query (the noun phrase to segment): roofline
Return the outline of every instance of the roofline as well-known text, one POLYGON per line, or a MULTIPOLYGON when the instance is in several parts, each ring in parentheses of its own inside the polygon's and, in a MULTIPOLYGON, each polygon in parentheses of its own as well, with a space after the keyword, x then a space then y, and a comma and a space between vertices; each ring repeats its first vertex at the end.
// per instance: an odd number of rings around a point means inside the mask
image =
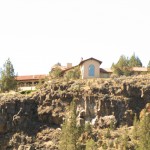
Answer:
POLYGON ((29 80, 27 81, 32 80, 38 80, 43 79, 49 75, 43 74, 39 74, 41 75, 25 75, 17 76, 15 77, 16 81, 26 81, 29 80), (24 78, 24 77, 28 77, 29 78, 24 78))
POLYGON ((62 76, 65 72, 75 68, 76 67, 80 66, 78 65, 71 67, 67 69, 61 71, 61 74, 62 76))
POLYGON ((99 68, 100 72, 103 73, 113 73, 113 71, 111 70, 107 70, 107 68, 99 68))
POLYGON ((101 64, 103 62, 92 57, 90 58, 89 58, 80 62, 78 65, 72 67, 61 71, 61 75, 63 75, 65 72, 75 68, 76 67, 80 66, 81 65, 86 61, 90 60, 94 60, 100 63, 101 64))
POLYGON ((94 60, 100 63, 101 65, 102 61, 99 60, 92 57, 90 58, 86 59, 82 61, 78 64, 80 66, 81 65, 85 62, 89 60, 94 60))

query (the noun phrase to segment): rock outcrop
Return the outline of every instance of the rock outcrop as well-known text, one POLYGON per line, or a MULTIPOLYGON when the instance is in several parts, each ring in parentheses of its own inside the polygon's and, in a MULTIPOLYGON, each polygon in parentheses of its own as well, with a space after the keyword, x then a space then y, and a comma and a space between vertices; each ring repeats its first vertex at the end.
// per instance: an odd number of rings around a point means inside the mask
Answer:
POLYGON ((141 111, 147 103, 150 103, 150 75, 144 75, 142 76, 125 77, 110 79, 102 79, 80 80, 66 82, 57 80, 45 83, 40 89, 33 93, 27 96, 22 95, 17 93, 13 94, 8 94, 10 93, 0 95, 0 148, 4 150, 9 149, 15 150, 16 149, 30 149, 28 150, 37 149, 58 149, 58 138, 60 134, 60 128, 67 113, 70 102, 74 99, 77 103, 78 121, 82 125, 86 122, 91 122, 96 129, 102 128, 109 127, 112 123, 119 127, 119 126, 126 125, 130 126, 133 124, 133 120, 135 113, 139 116, 141 111))

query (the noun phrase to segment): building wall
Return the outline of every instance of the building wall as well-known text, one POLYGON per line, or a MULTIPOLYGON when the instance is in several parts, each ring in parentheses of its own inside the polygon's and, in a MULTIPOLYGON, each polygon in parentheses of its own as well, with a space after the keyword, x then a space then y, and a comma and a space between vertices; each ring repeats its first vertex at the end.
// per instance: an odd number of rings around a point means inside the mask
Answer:
POLYGON ((19 87, 18 90, 21 91, 31 90, 35 90, 37 88, 34 86, 30 86, 26 87, 19 87))
POLYGON ((35 87, 40 83, 38 82, 44 83, 44 80, 37 79, 35 80, 28 80, 22 81, 18 81, 18 90, 22 91, 23 90, 35 90, 35 87))
POLYGON ((95 78, 99 78, 100 76, 100 63, 94 60, 88 60, 84 62, 80 67, 82 79, 95 78), (92 63, 93 64, 95 68, 95 72, 94 76, 89 76, 89 67, 92 63))
POLYGON ((110 78, 110 77, 112 73, 100 73, 100 77, 103 78, 110 78))

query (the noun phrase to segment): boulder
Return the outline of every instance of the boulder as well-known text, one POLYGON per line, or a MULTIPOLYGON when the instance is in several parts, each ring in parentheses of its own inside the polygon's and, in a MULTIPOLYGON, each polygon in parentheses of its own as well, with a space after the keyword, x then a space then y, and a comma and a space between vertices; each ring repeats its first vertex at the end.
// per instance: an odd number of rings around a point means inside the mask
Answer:
POLYGON ((98 126, 101 128, 105 128, 110 127, 113 122, 113 125, 116 125, 117 121, 114 115, 112 115, 108 116, 100 117, 98 120, 98 126))

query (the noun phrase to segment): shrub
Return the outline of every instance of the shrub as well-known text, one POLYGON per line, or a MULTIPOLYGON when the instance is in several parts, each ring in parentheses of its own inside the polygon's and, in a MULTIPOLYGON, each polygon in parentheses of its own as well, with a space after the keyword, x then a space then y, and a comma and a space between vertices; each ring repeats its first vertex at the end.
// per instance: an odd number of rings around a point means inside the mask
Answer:
POLYGON ((19 92, 22 94, 31 94, 29 93, 36 91, 34 90, 26 90, 24 91, 19 92))
POLYGON ((61 74, 62 70, 61 71, 60 67, 57 67, 49 73, 50 77, 55 78, 59 78, 61 74))
POLYGON ((75 68, 70 70, 69 72, 68 70, 64 76, 67 80, 72 79, 79 79, 81 75, 81 73, 79 67, 75 67, 75 68))
POLYGON ((110 129, 108 128, 106 133, 105 136, 106 138, 110 138, 111 136, 110 129))
POLYGON ((88 139, 90 140, 87 140, 86 145, 86 150, 96 150, 97 148, 96 142, 92 139, 88 139))

